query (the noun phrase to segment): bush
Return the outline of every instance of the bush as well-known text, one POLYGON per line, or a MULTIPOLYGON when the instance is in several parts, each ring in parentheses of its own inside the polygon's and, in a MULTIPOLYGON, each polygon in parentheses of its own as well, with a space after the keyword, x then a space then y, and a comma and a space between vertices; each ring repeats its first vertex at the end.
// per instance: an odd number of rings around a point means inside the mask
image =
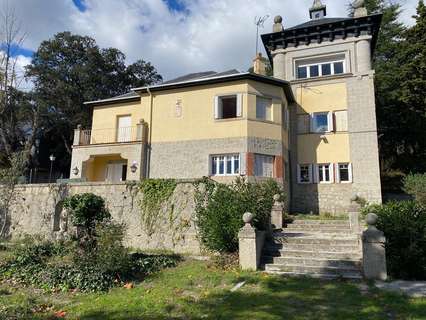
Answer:
POLYGON ((197 184, 195 196, 197 224, 201 241, 206 248, 213 251, 222 252, 235 252, 238 248, 238 232, 243 225, 242 216, 245 212, 250 212, 254 214, 254 226, 260 230, 266 230, 273 202, 273 198, 274 194, 279 194, 283 196, 283 192, 278 183, 271 179, 264 182, 256 183, 248 183, 242 179, 238 179, 232 185, 228 185, 214 182, 208 179, 204 179, 197 184))
POLYGON ((404 182, 404 186, 403 188, 405 192, 411 195, 421 204, 426 206, 426 173, 424 174, 412 174, 405 177, 404 182))
POLYGON ((378 229, 384 232, 387 240, 386 247, 386 254, 388 271, 392 277, 400 279, 409 279, 426 280, 426 208, 413 201, 404 201, 402 202, 391 202, 381 206, 370 206, 367 211, 375 213, 379 216, 377 227, 378 229))
POLYGON ((14 253, 13 257, 10 261, 0 264, 0 278, 14 279, 28 285, 33 285, 48 290, 62 290, 77 289, 88 292, 105 291, 116 285, 120 285, 127 281, 134 280, 165 268, 175 266, 180 259, 176 256, 151 256, 140 254, 131 254, 122 244, 124 229, 122 225, 109 223, 98 224, 96 231, 96 247, 89 251, 81 252, 75 242, 33 242, 19 247, 14 253))

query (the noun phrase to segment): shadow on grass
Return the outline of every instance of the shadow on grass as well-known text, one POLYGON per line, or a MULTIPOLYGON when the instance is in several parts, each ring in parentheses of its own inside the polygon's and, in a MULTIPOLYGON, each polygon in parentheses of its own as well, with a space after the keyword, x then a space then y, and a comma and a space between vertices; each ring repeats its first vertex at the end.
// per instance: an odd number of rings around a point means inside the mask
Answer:
POLYGON ((133 320, 142 319, 146 320, 179 319, 242 319, 268 320, 275 319, 343 319, 347 320, 364 319, 370 320, 397 319, 426 319, 426 300, 412 300, 404 296, 386 293, 373 289, 366 293, 362 293, 356 283, 335 280, 331 281, 324 281, 306 278, 294 278, 243 276, 237 281, 246 281, 245 285, 236 292, 224 291, 213 293, 204 298, 193 300, 176 299, 175 304, 160 306, 154 310, 143 310, 142 306, 137 310, 130 310, 126 305, 116 306, 111 310, 91 311, 81 315, 78 319, 83 320, 111 319, 118 320, 133 320))

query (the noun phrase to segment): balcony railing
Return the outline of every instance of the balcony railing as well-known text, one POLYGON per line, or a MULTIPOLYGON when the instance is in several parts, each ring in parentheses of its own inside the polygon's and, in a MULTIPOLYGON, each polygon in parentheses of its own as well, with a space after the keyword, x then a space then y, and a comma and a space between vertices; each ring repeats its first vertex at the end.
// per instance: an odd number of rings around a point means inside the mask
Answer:
POLYGON ((74 145, 85 145, 104 144, 119 143, 140 142, 144 141, 146 136, 146 124, 142 122, 136 126, 132 127, 126 127, 114 129, 93 129, 95 130, 76 128, 74 135, 74 145))

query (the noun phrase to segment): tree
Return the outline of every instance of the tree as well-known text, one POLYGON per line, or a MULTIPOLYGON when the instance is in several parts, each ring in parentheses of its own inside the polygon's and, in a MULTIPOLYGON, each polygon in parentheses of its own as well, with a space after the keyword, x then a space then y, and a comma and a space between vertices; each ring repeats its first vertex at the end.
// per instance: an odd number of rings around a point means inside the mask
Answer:
POLYGON ((71 153, 72 135, 73 130, 80 124, 88 128, 91 122, 91 110, 83 102, 107 98, 126 93, 133 87, 152 84, 163 80, 152 65, 143 61, 139 61, 127 67, 124 54, 117 49, 112 48, 102 49, 98 47, 94 39, 86 36, 75 35, 68 32, 63 32, 55 35, 52 39, 42 42, 35 54, 31 63, 26 70, 26 75, 33 79, 37 101, 45 106, 48 110, 43 118, 45 131, 44 132, 45 139, 51 144, 51 152, 55 152, 58 158, 62 160, 62 165, 64 169, 68 167, 71 153))
POLYGON ((16 47, 22 46, 25 38, 25 34, 22 30, 19 22, 16 17, 14 8, 7 5, 2 10, 0 14, 0 40, 1 44, 0 51, 0 150, 2 154, 0 157, 0 166, 5 167, 10 165, 9 161, 15 152, 23 151, 27 162, 30 157, 30 151, 34 142, 39 120, 39 108, 31 103, 31 94, 23 92, 19 89, 23 78, 18 72, 17 67, 18 57, 16 53, 16 47))
POLYGON ((425 132, 426 128, 426 29, 426 7, 423 0, 420 0, 417 9, 417 15, 414 17, 416 21, 415 25, 407 29, 405 36, 406 39, 402 48, 402 52, 400 58, 400 65, 399 72, 401 99, 404 104, 407 117, 407 132, 410 133, 409 139, 406 143, 408 153, 410 157, 410 168, 416 171, 426 172, 426 136, 425 132))

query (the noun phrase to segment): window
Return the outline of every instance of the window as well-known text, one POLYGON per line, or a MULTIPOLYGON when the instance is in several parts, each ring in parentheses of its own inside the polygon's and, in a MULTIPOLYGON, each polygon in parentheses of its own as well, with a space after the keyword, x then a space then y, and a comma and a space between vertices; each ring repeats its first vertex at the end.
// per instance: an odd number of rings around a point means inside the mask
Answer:
POLYGON ((308 164, 302 164, 297 166, 297 172, 298 183, 303 184, 313 183, 312 182, 312 165, 308 164))
POLYGON ((334 180, 334 175, 333 164, 319 164, 317 165, 316 166, 316 181, 314 182, 323 183, 332 183, 334 180))
POLYGON ((284 117, 283 122, 283 127, 287 130, 291 129, 290 128, 290 116, 289 109, 287 108, 285 108, 283 116, 284 117))
POLYGON ((272 156, 267 155, 255 154, 254 165, 254 175, 258 177, 273 177, 273 169, 274 157, 272 156))
POLYGON ((256 118, 260 120, 272 121, 272 99, 257 96, 256 99, 256 118))
POLYGON ((346 110, 344 111, 338 111, 334 112, 335 122, 335 128, 336 132, 344 132, 348 131, 348 125, 347 112, 346 110))
POLYGON ((336 62, 332 65, 334 65, 334 74, 340 74, 344 73, 344 66, 343 62, 336 62))
POLYGON ((308 78, 307 67, 305 66, 301 66, 299 67, 298 68, 298 74, 297 78, 300 79, 304 78, 308 78))
POLYGON ((319 65, 313 65, 309 67, 310 71, 310 77, 318 77, 320 75, 319 70, 319 65))
POLYGON ((311 117, 311 132, 316 133, 329 132, 333 131, 333 129, 332 112, 323 112, 319 113, 313 113, 311 117))
POLYGON ((337 165, 337 178, 338 182, 343 183, 348 183, 352 182, 352 165, 349 163, 340 163, 338 164, 337 165))
POLYGON ((344 60, 340 60, 338 61, 332 61, 321 63, 304 64, 297 66, 297 78, 300 79, 318 77, 345 73, 345 67, 344 60))
POLYGON ((211 157, 211 174, 215 176, 219 176, 238 175, 240 171, 240 154, 235 154, 233 155, 220 155, 211 157))
POLYGON ((299 114, 301 115, 297 115, 297 130, 298 134, 302 134, 309 133, 310 129, 310 115, 306 114, 299 114))
POLYGON ((215 119, 227 119, 241 117, 242 113, 241 109, 242 109, 242 94, 236 94, 238 95, 220 96, 215 97, 215 119))

